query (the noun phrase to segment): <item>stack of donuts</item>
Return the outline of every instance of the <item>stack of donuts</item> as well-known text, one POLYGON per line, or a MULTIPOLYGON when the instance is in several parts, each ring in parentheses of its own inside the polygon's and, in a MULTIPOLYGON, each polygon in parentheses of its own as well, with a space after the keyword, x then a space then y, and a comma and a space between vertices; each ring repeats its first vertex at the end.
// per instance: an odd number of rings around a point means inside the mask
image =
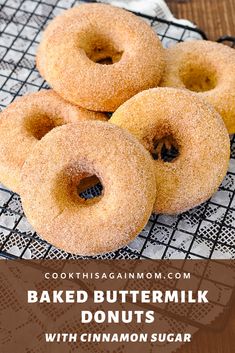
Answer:
POLYGON ((204 41, 190 41, 178 44, 169 49, 163 49, 160 40, 147 23, 130 12, 104 4, 84 4, 64 12, 53 20, 46 29, 38 49, 36 62, 38 70, 52 88, 18 98, 0 114, 0 149, 1 153, 0 172, 0 181, 11 190, 20 194, 25 214, 35 229, 45 240, 66 251, 83 255, 94 255, 116 250, 132 241, 145 225, 152 213, 178 214, 203 203, 217 190, 227 171, 230 153, 229 133, 235 133, 235 51, 221 44, 204 41), (98 182, 102 185, 102 194, 91 199, 83 198, 80 193, 98 182))

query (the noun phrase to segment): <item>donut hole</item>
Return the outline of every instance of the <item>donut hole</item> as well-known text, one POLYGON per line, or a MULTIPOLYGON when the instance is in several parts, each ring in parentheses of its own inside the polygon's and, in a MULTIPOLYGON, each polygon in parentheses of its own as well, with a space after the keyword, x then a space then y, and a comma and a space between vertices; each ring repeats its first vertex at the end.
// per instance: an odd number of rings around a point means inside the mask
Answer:
POLYGON ((172 162, 176 160, 176 159, 179 155, 179 147, 175 139, 170 135, 163 137, 159 139, 158 138, 153 140, 153 143, 151 151, 150 151, 152 156, 154 160, 161 160, 164 162, 172 162))
POLYGON ((61 208, 63 209, 67 207, 86 206, 99 202, 103 196, 104 191, 101 180, 95 173, 89 172, 84 171, 82 160, 80 163, 74 163, 67 165, 64 169, 60 171, 55 179, 54 190, 54 196, 61 208))
POLYGON ((47 116, 41 115, 36 116, 34 115, 25 120, 25 127, 29 134, 38 140, 40 140, 49 132, 56 127, 55 123, 47 116))
POLYGON ((99 178, 95 175, 90 175, 92 176, 83 177, 85 178, 81 179, 77 187, 77 192, 79 197, 85 200, 92 200, 94 201, 102 196, 103 191, 103 187, 101 182, 99 178))
POLYGON ((105 65, 111 65, 116 63, 120 61, 122 57, 124 51, 120 49, 118 45, 112 42, 109 38, 105 38, 104 36, 97 35, 95 36, 94 36, 90 42, 90 44, 89 48, 85 48, 85 51, 88 58, 92 61, 98 64, 105 65))
POLYGON ((217 84, 217 80, 215 71, 211 68, 210 67, 190 65, 181 71, 180 75, 183 83, 186 88, 192 91, 197 92, 204 92, 209 91, 215 88, 217 84))
POLYGON ((123 54, 123 52, 120 52, 109 46, 105 47, 104 45, 104 47, 98 46, 100 47, 95 47, 88 57, 89 57, 89 59, 98 64, 107 65, 111 65, 120 61, 123 54))

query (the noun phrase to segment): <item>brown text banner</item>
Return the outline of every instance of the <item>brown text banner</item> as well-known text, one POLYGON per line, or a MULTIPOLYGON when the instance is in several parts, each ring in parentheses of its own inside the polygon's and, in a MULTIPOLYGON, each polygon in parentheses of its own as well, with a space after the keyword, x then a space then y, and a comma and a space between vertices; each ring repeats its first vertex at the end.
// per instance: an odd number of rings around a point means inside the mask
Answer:
MULTIPOLYGON (((168 353, 180 351, 184 345, 193 346, 193 337, 198 330, 209 329, 217 333, 225 327, 228 320, 234 297, 235 270, 233 261, 200 260, 144 261, 58 261, 46 260, 48 261, 0 261, 0 353, 50 353, 54 352, 107 353, 130 353, 130 349, 136 352, 153 352, 168 353)), ((204 353, 204 341, 199 353, 204 353)), ((231 343, 225 342, 226 346, 231 343)))

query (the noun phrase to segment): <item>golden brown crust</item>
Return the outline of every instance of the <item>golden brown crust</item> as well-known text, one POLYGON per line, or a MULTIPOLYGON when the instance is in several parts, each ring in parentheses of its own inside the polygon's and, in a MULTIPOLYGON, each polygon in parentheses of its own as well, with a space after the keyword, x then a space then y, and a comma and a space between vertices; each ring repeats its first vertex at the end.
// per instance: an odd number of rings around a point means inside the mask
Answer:
POLYGON ((166 66, 165 73, 161 82, 161 86, 168 86, 182 88, 189 88, 198 91, 197 95, 202 98, 206 99, 221 115, 230 134, 235 132, 235 50, 222 44, 199 40, 180 43, 166 50, 166 66))
POLYGON ((161 160, 154 160, 155 166, 157 193, 154 212, 171 214, 183 212, 207 200, 217 190, 225 175, 228 167, 230 152, 229 137, 222 119, 214 109, 194 94, 186 90, 170 88, 156 88, 139 93, 121 106, 113 115, 110 122, 128 130, 149 150, 153 150, 153 141, 160 140, 167 135, 173 138, 179 149, 180 155, 172 162, 165 162, 161 160))
POLYGON ((84 4, 64 12, 53 20, 45 31, 37 53, 37 67, 42 75, 59 94, 68 101, 91 110, 106 111, 113 111, 126 100, 140 91, 158 85, 164 68, 164 62, 162 45, 155 33, 145 22, 134 15, 122 9, 105 4, 84 4), (105 65, 96 62, 106 59, 113 59, 113 65, 105 65))
POLYGON ((52 90, 44 90, 39 92, 30 94, 17 99, 11 104, 0 114, 0 152, 1 156, 0 171, 0 182, 15 192, 20 192, 20 187, 19 183, 20 177, 20 170, 26 158, 40 138, 49 131, 56 126, 72 122, 76 122, 80 120, 107 120, 104 114, 88 111, 66 102, 52 90))
POLYGON ((66 251, 83 255, 93 255, 115 250, 130 242, 141 230, 145 225, 151 213, 155 197, 155 180, 154 169, 151 157, 144 147, 132 136, 126 131, 110 123, 91 121, 58 127, 46 135, 36 146, 22 168, 22 183, 21 194, 23 206, 27 217, 34 228, 45 239, 54 245, 66 251), (78 197, 77 187, 81 179, 88 174, 98 176, 103 186, 103 194, 98 201, 85 201, 78 197), (40 189, 38 185, 44 185, 40 189))

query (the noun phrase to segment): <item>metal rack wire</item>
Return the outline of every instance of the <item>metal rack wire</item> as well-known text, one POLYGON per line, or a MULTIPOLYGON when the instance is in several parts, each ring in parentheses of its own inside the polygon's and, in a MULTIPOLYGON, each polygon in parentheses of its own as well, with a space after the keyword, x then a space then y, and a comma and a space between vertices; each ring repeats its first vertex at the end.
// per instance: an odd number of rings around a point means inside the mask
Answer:
MULTIPOLYGON (((177 216, 153 215, 145 228, 132 244, 115 252, 96 257, 103 259, 129 259, 150 258, 154 259, 167 258, 235 258, 235 138, 231 137, 231 159, 228 173, 219 190, 208 202, 190 211, 177 216)), ((79 1, 71 0, 5 0, 0 7, 0 106, 2 110, 17 97, 29 92, 37 91, 43 88, 48 88, 47 84, 40 76, 35 67, 35 50, 40 40, 41 32, 49 21, 62 10, 73 6, 79 1)), ((58 259, 65 259, 69 258, 76 259, 80 257, 55 248, 42 239, 36 234, 28 223, 23 213, 19 196, 1 186, 0 191, 0 257, 9 258, 58 259)), ((164 46, 183 41, 191 37, 206 39, 206 35, 200 30, 162 19, 141 15, 157 32, 162 41, 164 46)), ((219 40, 235 47, 235 38, 229 37, 224 37, 219 40)))

